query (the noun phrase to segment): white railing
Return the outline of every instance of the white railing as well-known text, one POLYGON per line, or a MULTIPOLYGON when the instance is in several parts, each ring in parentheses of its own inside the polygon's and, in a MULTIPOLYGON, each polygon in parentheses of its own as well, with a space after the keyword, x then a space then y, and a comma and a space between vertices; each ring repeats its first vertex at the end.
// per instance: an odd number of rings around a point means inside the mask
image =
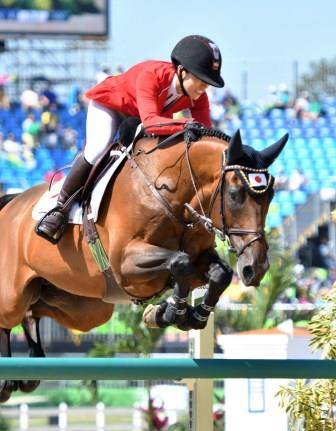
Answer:
POLYGON ((137 410, 130 408, 106 408, 104 404, 100 402, 94 407, 69 407, 66 403, 62 402, 58 407, 53 408, 47 407, 48 408, 29 407, 28 404, 21 404, 18 409, 1 407, 1 416, 8 420, 18 420, 18 427, 17 431, 44 431, 48 430, 69 431, 83 431, 87 430, 94 431, 133 431, 140 428, 135 428, 134 425, 139 423, 140 418, 137 410), (128 417, 133 417, 129 424, 123 424, 107 425, 107 416, 119 414, 128 417), (82 424, 78 425, 68 423, 70 415, 84 415, 91 416, 91 421, 88 421, 87 425, 82 424), (36 418, 41 418, 50 422, 48 425, 42 423, 39 425, 35 425, 36 418))

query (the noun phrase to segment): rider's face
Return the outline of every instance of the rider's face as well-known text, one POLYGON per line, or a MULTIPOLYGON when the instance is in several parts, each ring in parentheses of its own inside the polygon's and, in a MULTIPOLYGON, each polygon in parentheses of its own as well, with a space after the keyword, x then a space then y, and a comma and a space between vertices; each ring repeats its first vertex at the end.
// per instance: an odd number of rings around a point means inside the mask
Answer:
POLYGON ((184 70, 183 69, 182 74, 183 83, 185 90, 191 99, 196 101, 206 90, 208 88, 208 84, 204 82, 199 79, 194 75, 191 73, 184 70))

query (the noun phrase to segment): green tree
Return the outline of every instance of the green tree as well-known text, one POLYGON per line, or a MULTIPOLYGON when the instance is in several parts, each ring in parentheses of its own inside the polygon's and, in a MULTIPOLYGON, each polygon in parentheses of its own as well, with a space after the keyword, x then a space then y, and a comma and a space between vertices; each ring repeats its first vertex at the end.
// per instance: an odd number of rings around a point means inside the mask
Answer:
POLYGON ((310 63, 308 71, 304 73, 299 77, 298 88, 299 92, 306 90, 310 93, 314 93, 320 96, 336 96, 336 88, 335 84, 336 80, 336 58, 328 60, 329 59, 323 59, 310 63))
MULTIPOLYGON (((334 431, 336 428, 336 419, 334 409, 336 402, 336 380, 316 379, 318 380, 309 381, 302 379, 297 379, 293 385, 282 386, 276 395, 280 398, 279 404, 288 414, 292 430, 300 429, 306 431, 334 431)), ((336 360, 336 327, 335 323, 336 307, 336 285, 334 285, 329 294, 325 296, 325 303, 318 313, 312 318, 309 324, 309 329, 313 337, 310 344, 313 351, 321 351, 324 359, 336 360)))
POLYGON ((7 419, 0 415, 0 431, 10 431, 11 428, 9 423, 7 419))

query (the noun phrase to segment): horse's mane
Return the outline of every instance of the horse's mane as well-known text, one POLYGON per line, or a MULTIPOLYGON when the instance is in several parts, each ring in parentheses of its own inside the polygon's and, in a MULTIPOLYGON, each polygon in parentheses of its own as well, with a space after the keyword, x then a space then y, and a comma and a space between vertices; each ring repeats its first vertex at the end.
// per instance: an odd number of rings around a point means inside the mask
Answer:
POLYGON ((208 137, 214 137, 225 141, 226 142, 230 142, 231 138, 230 136, 223 132, 217 129, 207 128, 203 128, 196 132, 201 137, 205 136, 208 137))

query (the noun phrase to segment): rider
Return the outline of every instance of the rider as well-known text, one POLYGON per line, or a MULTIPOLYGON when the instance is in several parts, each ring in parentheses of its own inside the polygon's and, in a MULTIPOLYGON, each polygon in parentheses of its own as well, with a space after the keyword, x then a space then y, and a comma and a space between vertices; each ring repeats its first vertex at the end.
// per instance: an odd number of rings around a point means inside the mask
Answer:
POLYGON ((116 131, 122 117, 135 116, 140 118, 143 125, 149 133, 160 135, 168 135, 190 127, 200 123, 206 127, 211 127, 210 111, 209 102, 206 92, 207 86, 224 87, 224 82, 220 74, 222 60, 220 51, 216 44, 206 37, 195 35, 190 35, 179 41, 174 48, 171 54, 171 62, 155 61, 144 61, 134 66, 127 71, 117 76, 110 76, 87 92, 86 95, 90 100, 88 108, 86 124, 86 143, 83 153, 79 154, 66 178, 58 197, 57 206, 50 212, 45 215, 36 226, 36 233, 53 243, 57 243, 60 239, 66 226, 71 205, 76 198, 81 188, 88 178, 92 167, 111 141, 116 131), (173 114, 184 109, 190 109, 191 117, 172 120, 173 114))

